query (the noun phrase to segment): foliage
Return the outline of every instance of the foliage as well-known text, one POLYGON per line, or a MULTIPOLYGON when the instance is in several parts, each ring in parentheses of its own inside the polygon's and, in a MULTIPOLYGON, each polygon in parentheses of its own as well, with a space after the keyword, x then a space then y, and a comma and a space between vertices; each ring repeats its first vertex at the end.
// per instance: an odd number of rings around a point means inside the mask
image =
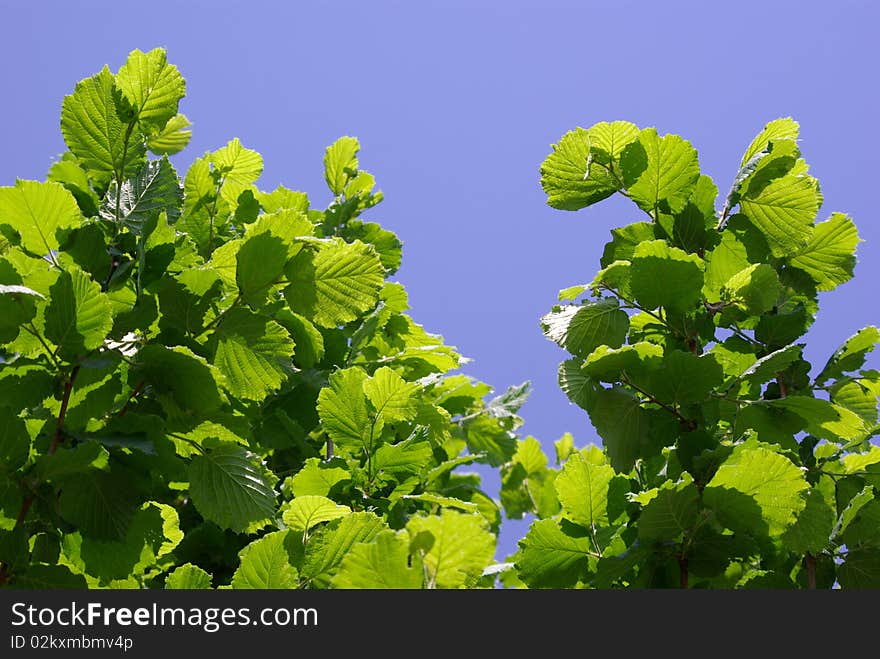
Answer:
POLYGON ((324 211, 312 207, 306 194, 280 186, 269 193, 255 186, 264 166, 260 155, 236 140, 193 160, 181 182, 170 159, 190 141, 189 120, 177 110, 186 82, 160 49, 133 53, 115 75, 107 67, 79 84, 62 102, 61 130, 68 148, 43 182, 22 180, 0 190, 0 580, 13 587, 209 588, 458 587, 492 585, 482 574, 492 564, 501 512, 480 487, 480 477, 459 469, 477 461, 499 466, 512 458, 525 385, 486 402, 490 387, 454 371, 466 360, 409 316, 405 288, 389 279, 401 264, 401 243, 394 234, 360 216, 383 200, 372 175, 360 168, 358 140, 344 136, 326 150, 323 169, 333 199, 324 211))
POLYGON ((557 444, 559 468, 551 468, 535 440, 519 441, 514 459, 503 467, 502 501, 510 516, 532 512, 539 518, 521 541, 505 583, 535 587, 622 587, 777 588, 880 587, 880 449, 870 442, 878 433, 879 373, 864 366, 880 335, 876 327, 866 327, 845 341, 818 372, 804 358, 804 336, 818 313, 818 292, 830 290, 852 278, 858 235, 852 220, 841 212, 815 223, 823 196, 800 153, 797 123, 787 117, 770 122, 747 148, 735 178, 717 213, 715 182, 700 172, 697 151, 684 139, 625 122, 601 123, 565 134, 541 166, 541 182, 551 207, 575 211, 618 193, 632 200, 648 217, 612 231, 593 280, 562 290, 557 305, 541 320, 544 333, 572 356, 559 366, 559 384, 572 402, 586 410, 604 445, 575 451, 569 438, 557 444))

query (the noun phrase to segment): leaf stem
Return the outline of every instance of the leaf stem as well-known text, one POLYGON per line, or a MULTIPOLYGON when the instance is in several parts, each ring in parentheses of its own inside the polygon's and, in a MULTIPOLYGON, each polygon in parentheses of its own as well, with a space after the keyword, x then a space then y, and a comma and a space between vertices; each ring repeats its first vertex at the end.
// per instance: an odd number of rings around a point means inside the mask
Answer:
POLYGON ((22 326, 22 328, 38 340, 55 368, 60 370, 60 364, 54 354, 54 351, 50 348, 37 329, 33 324, 32 320, 26 325, 22 326))
POLYGON ((683 416, 677 409, 657 399, 653 395, 641 388, 631 382, 625 372, 621 376, 621 381, 647 398, 649 402, 653 403, 672 414, 691 429, 696 428, 696 422, 683 416))

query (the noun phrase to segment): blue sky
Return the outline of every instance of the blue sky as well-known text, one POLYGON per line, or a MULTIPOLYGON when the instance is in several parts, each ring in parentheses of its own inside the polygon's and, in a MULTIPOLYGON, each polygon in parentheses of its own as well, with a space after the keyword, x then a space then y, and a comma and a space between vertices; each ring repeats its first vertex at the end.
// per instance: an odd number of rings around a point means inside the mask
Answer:
MULTIPOLYGON (((819 368, 833 349, 861 326, 878 323, 876 287, 880 274, 880 226, 876 216, 878 148, 878 4, 867 1, 611 2, 504 1, 448 2, 170 2, 159 0, 146 4, 0 0, 4 31, 0 46, 3 98, 0 102, 0 185, 11 185, 16 177, 42 179, 54 157, 64 150, 58 123, 63 95, 106 63, 116 71, 130 50, 163 46, 187 79, 188 93, 180 108, 195 123, 192 145, 173 161, 182 172, 195 156, 237 137, 265 157, 264 190, 280 183, 309 192, 316 207, 330 200, 322 179, 322 150, 341 134, 356 135, 362 143, 361 165, 375 175, 387 198, 369 217, 398 233, 404 243, 404 264, 396 278, 408 288, 415 318, 473 359, 466 371, 498 388, 531 379, 535 390, 523 410, 525 430, 548 446, 566 430, 582 445, 598 440, 584 412, 570 406, 554 380, 562 351, 542 337, 537 319, 554 303, 558 289, 592 279, 609 230, 641 218, 623 199, 572 214, 546 207, 537 169, 554 141, 571 128, 619 118, 684 136, 699 150, 702 169, 726 191, 745 146, 769 119, 791 115, 801 123, 801 148, 826 196, 820 219, 837 210, 852 215, 863 239, 854 281, 822 296, 819 317, 808 337, 807 358, 819 368)), ((511 552, 526 523, 505 522, 498 556, 511 552)))

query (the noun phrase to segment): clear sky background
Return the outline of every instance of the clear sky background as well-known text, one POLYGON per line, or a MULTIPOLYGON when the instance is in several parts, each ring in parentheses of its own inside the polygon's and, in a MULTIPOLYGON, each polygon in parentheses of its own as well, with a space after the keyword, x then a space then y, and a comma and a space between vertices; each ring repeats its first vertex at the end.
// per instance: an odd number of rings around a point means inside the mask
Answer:
MULTIPOLYGON (((308 192, 316 207, 329 202, 321 165, 324 148, 340 135, 356 135, 362 143, 361 166, 374 174, 387 199, 367 216, 399 234, 404 243, 404 265, 396 276, 408 289, 415 319, 475 360, 465 371, 500 389, 530 379, 535 390, 523 410, 525 432, 539 437, 547 448, 565 431, 572 431, 579 446, 599 441, 583 411, 570 406, 556 384, 556 368, 564 353, 542 336, 538 321, 555 301, 558 289, 592 279, 610 229, 642 218, 626 200, 611 200, 575 214, 547 208, 537 172, 552 143, 573 127, 619 118, 684 136, 698 149, 702 169, 726 191, 748 142, 771 118, 792 116, 801 123, 801 148, 826 197, 819 220, 836 210, 851 214, 863 238, 855 280, 821 297, 819 318, 808 335, 807 359, 820 369, 828 355, 860 326, 879 323, 880 229, 878 222, 878 86, 880 3, 868 1, 605 1, 342 2, 191 1, 135 3, 95 1, 0 0, 0 185, 13 185, 15 178, 43 179, 53 159, 64 150, 59 124, 62 97, 107 63, 115 72, 131 49, 163 46, 188 81, 181 109, 195 125, 191 146, 172 160, 182 174, 193 158, 236 137, 263 155, 265 168, 259 187, 270 190, 280 183, 308 192)), ((504 522, 498 555, 504 557, 526 531, 526 522, 504 522)), ((497 493, 497 476, 488 475, 487 489, 497 493)))

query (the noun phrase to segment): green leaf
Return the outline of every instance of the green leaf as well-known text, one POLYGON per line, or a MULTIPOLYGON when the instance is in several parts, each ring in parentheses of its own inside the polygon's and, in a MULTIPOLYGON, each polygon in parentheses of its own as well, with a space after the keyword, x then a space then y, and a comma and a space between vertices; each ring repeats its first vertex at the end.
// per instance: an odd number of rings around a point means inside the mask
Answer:
POLYGON ((703 502, 714 510, 725 525, 734 530, 757 535, 779 536, 796 522, 797 517, 806 506, 805 493, 809 486, 802 471, 785 456, 760 446, 743 446, 736 449, 719 468, 703 492, 703 502))
POLYGON ((861 418, 853 412, 845 408, 822 399, 813 398, 808 396, 790 396, 785 398, 771 400, 761 403, 769 406, 787 410, 799 416, 804 422, 808 431, 817 437, 833 441, 855 441, 866 438, 869 429, 861 418))
POLYGON ((527 381, 519 385, 512 385, 502 394, 492 399, 487 403, 485 408, 487 413, 492 416, 499 418, 515 418, 516 414, 529 397, 531 384, 527 381))
POLYGON ((601 345, 617 348, 623 344, 629 325, 629 319, 626 313, 619 308, 617 299, 607 298, 599 301, 582 305, 568 305, 557 308, 541 318, 541 325, 545 336, 574 355, 585 358, 601 345))
POLYGON ((309 585, 317 587, 328 587, 346 556, 359 544, 373 542, 379 534, 388 529, 387 523, 371 512, 357 512, 331 522, 317 531, 307 542, 301 574, 302 578, 308 580, 309 585))
POLYGON ((875 425, 878 420, 878 383, 873 383, 868 380, 857 380, 847 382, 837 383, 831 391, 831 400, 834 404, 845 408, 855 413, 869 426, 875 425))
POLYGON ((36 460, 35 472, 41 480, 50 481, 60 480, 72 476, 78 476, 98 470, 107 471, 109 463, 109 452, 97 441, 86 441, 69 448, 62 448, 51 454, 42 455, 36 460))
POLYGON ((147 162, 134 178, 125 180, 120 189, 113 181, 108 189, 104 204, 100 210, 100 215, 106 220, 120 222, 137 235, 142 235, 147 223, 158 218, 159 214, 164 212, 171 224, 178 218, 183 198, 183 194, 176 172, 168 160, 164 156, 161 160, 147 162), (119 212, 117 217, 116 208, 117 197, 119 201, 119 212))
POLYGON ((322 334, 312 323, 302 316, 293 313, 285 309, 275 315, 275 320, 288 330, 295 343, 294 361, 300 368, 314 368, 324 357, 324 339, 322 334))
POLYGON ((188 470, 190 485, 190 495, 197 509, 205 519, 213 522, 224 529, 230 529, 236 532, 253 532, 269 524, 275 514, 276 498, 274 487, 276 479, 259 460, 257 456, 239 445, 224 443, 209 451, 193 457, 188 470))
POLYGON ((415 396, 419 389, 419 384, 405 382, 396 372, 387 367, 381 367, 374 372, 373 376, 363 382, 363 390, 367 399, 372 405, 377 417, 387 422, 397 422, 413 420, 418 410, 418 402, 415 396))
POLYGON ((649 342, 637 342, 617 349, 600 346, 589 355, 583 365, 582 370, 584 374, 596 380, 611 382, 619 380, 622 374, 641 376, 659 367, 662 361, 663 351, 662 347, 649 342))
POLYGON ((31 441, 24 419, 0 412, 0 451, 0 471, 12 472, 24 465, 29 455, 31 441))
POLYGON ((78 83, 73 94, 65 97, 62 105, 61 130, 68 148, 77 157, 97 187, 104 188, 114 177, 118 180, 127 178, 140 168, 146 151, 143 142, 120 117, 117 108, 116 95, 118 91, 114 76, 106 65, 101 72, 78 83))
POLYGON ((15 586, 19 588, 38 590, 83 590, 87 588, 87 583, 83 575, 73 574, 68 567, 61 565, 54 565, 34 564, 29 566, 25 574, 16 579, 15 586))
POLYGON ((182 114, 176 114, 167 121, 165 125, 160 131, 149 136, 147 140, 147 147, 153 153, 159 155, 173 155, 183 150, 188 144, 192 135, 191 124, 186 116, 182 114))
POLYGON ((616 261, 630 261, 634 254, 636 247, 643 242, 651 241, 657 238, 655 231, 657 225, 650 222, 638 222, 619 228, 611 229, 612 240, 605 245, 600 263, 603 268, 607 268, 616 261))
POLYGON ((290 209, 307 213, 309 210, 309 205, 308 196, 303 192, 291 190, 280 184, 274 191, 268 193, 259 191, 256 194, 260 204, 266 213, 273 213, 279 210, 286 209, 290 209))
POLYGON ((322 389, 319 393, 317 407, 323 430, 338 447, 353 453, 365 448, 370 421, 362 386, 367 377, 365 372, 356 367, 336 371, 329 376, 329 386, 322 389))
POLYGON ((594 554, 591 539, 585 530, 570 525, 565 531, 554 519, 545 519, 533 523, 527 535, 519 541, 520 552, 515 562, 519 576, 530 588, 572 588, 587 575, 590 559, 594 554))
POLYGON ((423 533, 429 533, 433 538, 433 543, 430 549, 423 555, 423 559, 428 587, 447 588, 460 588, 470 586, 482 573, 483 569, 493 561, 496 537, 487 530, 479 517, 444 509, 440 515, 420 516, 412 517, 406 525, 412 539, 423 533))
POLYGON ((608 464, 596 464, 584 458, 583 454, 575 453, 565 463, 554 484, 562 509, 563 515, 570 520, 587 528, 594 529, 598 526, 607 526, 609 522, 608 510, 609 486, 615 475, 614 469, 608 464))
POLYGON ((437 506, 443 508, 449 508, 469 513, 473 513, 478 512, 479 508, 478 504, 469 501, 465 501, 456 498, 439 495, 429 492, 418 494, 413 494, 403 495, 403 499, 425 503, 431 506, 437 506))
POLYGON ((875 589, 880 588, 880 549, 867 549, 848 552, 844 561, 838 568, 838 579, 842 587, 848 589, 875 589))
POLYGON ((801 359, 801 355, 804 348, 804 344, 794 344, 777 350, 757 360, 739 376, 738 380, 759 384, 775 378, 778 373, 785 370, 792 364, 801 359))
POLYGON ((407 533, 388 530, 377 535, 371 543, 355 544, 344 557, 338 572, 332 580, 333 587, 344 589, 417 589, 423 586, 423 571, 419 562, 409 563, 409 539, 407 533))
POLYGON ((600 122, 593 125, 588 131, 592 156, 597 162, 607 165, 615 162, 620 156, 626 146, 637 139, 640 131, 636 125, 625 121, 616 121, 612 122, 600 122))
POLYGON ((485 415, 481 415, 466 422, 464 427, 468 449, 475 454, 481 453, 486 455, 485 460, 491 465, 497 467, 511 459, 516 449, 516 438, 514 433, 505 428, 501 420, 485 415))
POLYGON ((354 175, 358 168, 357 154, 360 148, 359 142, 356 138, 348 136, 342 136, 327 148, 324 157, 325 180, 332 193, 337 196, 342 194, 348 182, 354 175))
POLYGON ((136 492, 132 490, 129 478, 119 470, 107 471, 92 470, 76 477, 63 480, 59 502, 59 512, 62 518, 82 531, 84 535, 98 539, 115 540, 125 537, 130 522, 139 505, 136 492))
POLYGON ((285 329, 277 323, 243 308, 237 308, 229 312, 217 327, 216 334, 218 340, 214 363, 225 377, 230 391, 235 396, 251 400, 262 400, 281 386, 292 368, 291 360, 295 344, 285 329))
POLYGON ((166 577, 165 584, 165 589, 174 590, 202 590, 211 589, 212 585, 212 575, 199 567, 189 562, 179 566, 166 577))
POLYGON ((429 442, 412 438, 393 444, 382 444, 375 452, 373 463, 376 475, 380 475, 386 472, 394 474, 405 473, 418 474, 431 462, 433 455, 429 442))
POLYGON ((66 557, 82 571, 107 583, 115 579, 140 578, 177 547, 184 535, 180 529, 177 511, 169 505, 151 501, 142 505, 134 515, 124 537, 117 540, 104 540, 78 534, 65 536, 62 543, 66 557))
POLYGON ((799 133, 799 124, 790 117, 776 119, 766 124, 762 132, 757 135, 745 152, 742 159, 741 164, 744 165, 750 160, 761 152, 766 150, 769 144, 774 141, 787 140, 797 140, 799 133))
POLYGON ((73 195, 60 184, 53 182, 43 183, 18 179, 14 187, 0 187, 0 226, 7 225, 19 233, 23 248, 36 255, 45 256, 54 252, 60 247, 56 232, 70 229, 80 224, 82 217, 73 195))
POLYGON ((111 307, 106 294, 102 293, 100 285, 93 281, 86 273, 74 266, 61 273, 50 289, 50 301, 45 313, 45 337, 58 347, 58 352, 62 357, 71 361, 101 346, 112 327, 111 307))
POLYGON ((809 242, 796 254, 790 260, 790 264, 806 272, 815 280, 818 290, 823 291, 831 290, 852 278, 856 259, 855 253, 857 246, 861 241, 854 223, 849 217, 841 213, 833 213, 829 219, 816 225, 809 242))
POLYGON ((760 315, 772 309, 776 304, 781 290, 778 276, 775 270, 769 265, 763 263, 751 265, 730 277, 721 289, 721 299, 726 302, 740 305, 751 315, 760 315))
POLYGON ((705 400, 715 388, 721 385, 724 378, 723 369, 712 353, 700 355, 676 350, 668 353, 664 358, 661 367, 650 374, 650 390, 656 399, 678 406, 705 400))
POLYGON ((606 448, 612 465, 616 471, 623 473, 631 470, 649 436, 650 418, 647 412, 641 406, 638 398, 618 385, 612 388, 600 390, 589 410, 590 418, 594 425, 606 448))
POLYGON ((679 482, 666 481, 659 489, 656 495, 644 507, 638 521, 639 537, 644 540, 657 541, 673 541, 691 530, 697 522, 700 506, 700 493, 689 474, 685 473, 679 482))
POLYGON ((782 536, 782 540, 786 547, 800 555, 807 553, 818 554, 827 549, 837 518, 835 511, 827 502, 825 497, 819 489, 811 488, 807 496, 805 508, 799 515, 795 524, 790 527, 782 536))
POLYGON ((262 232, 250 236, 241 243, 235 258, 235 279, 242 298, 246 303, 256 306, 264 302, 270 288, 282 279, 282 274, 290 256, 290 245, 279 237, 267 232, 262 232))
POLYGON ((151 344, 142 348, 136 355, 144 380, 151 385, 156 393, 169 398, 183 410, 190 410, 200 414, 206 414, 216 411, 223 403, 218 386, 219 373, 202 358, 187 348, 180 346, 169 348, 156 344, 151 344))
POLYGON ((233 575, 231 585, 233 589, 292 589, 298 586, 298 576, 296 568, 291 564, 291 556, 286 543, 291 532, 285 530, 270 533, 252 542, 240 551, 240 564, 233 575))
POLYGON ((402 243, 394 233, 386 230, 376 223, 366 223, 356 220, 351 220, 346 223, 344 234, 347 241, 357 240, 373 246, 379 255, 382 264, 388 274, 392 274, 400 268, 402 253, 402 243))
POLYGON ((263 169, 263 160, 259 153, 243 146, 238 138, 233 138, 225 146, 210 154, 210 160, 219 176, 222 183, 220 190, 220 196, 228 203, 233 206, 237 203, 239 196, 245 189, 249 189, 262 173, 263 169))
POLYGON ((161 313, 159 327, 163 330, 174 328, 195 336, 200 336, 206 323, 206 316, 215 304, 222 291, 222 280, 214 269, 208 267, 188 269, 175 276, 163 278, 158 291, 158 300, 161 313))
POLYGON ((286 272, 290 285, 283 290, 292 310, 309 318, 316 324, 323 327, 333 327, 355 320, 360 315, 372 309, 379 300, 379 293, 384 280, 384 269, 380 259, 373 247, 359 242, 349 244, 339 241, 322 244, 314 254, 304 251, 289 262, 286 272))
POLYGON ((307 532, 317 524, 344 517, 352 512, 348 506, 340 505, 325 496, 307 495, 294 498, 290 503, 288 508, 283 512, 283 522, 291 529, 307 532))
POLYGON ((846 373, 856 371, 864 365, 867 354, 873 351, 880 339, 880 330, 875 326, 868 326, 858 331, 837 349, 815 380, 816 385, 822 385, 830 379, 839 379, 846 373))
POLYGON ((89 217, 97 215, 100 199, 93 189, 86 172, 80 165, 75 156, 67 150, 57 162, 53 163, 48 173, 47 181, 53 181, 62 184, 75 198, 84 216, 89 217))
POLYGON ((689 254, 677 248, 668 246, 664 240, 654 240, 641 243, 635 248, 632 259, 630 286, 636 299, 644 308, 653 309, 663 306, 670 309, 687 310, 691 309, 700 301, 703 284, 703 262, 697 255, 689 254))
POLYGON ((620 162, 627 191, 634 202, 657 219, 658 211, 675 212, 681 211, 694 190, 700 175, 697 152, 689 142, 676 135, 658 136, 656 129, 648 127, 640 132, 637 140, 629 144, 621 153, 620 162))
POLYGON ((707 262, 705 272, 703 292, 708 301, 716 301, 720 299, 722 289, 733 276, 751 265, 746 246, 733 231, 723 231, 719 244, 706 254, 707 262))
POLYGON ((858 509, 857 513, 853 516, 849 513, 849 519, 845 529, 841 528, 841 539, 848 549, 856 549, 868 546, 880 547, 880 500, 875 499, 863 502, 864 494, 864 489, 858 496, 860 500, 857 505, 858 509))
POLYGON ((344 462, 331 461, 325 462, 315 458, 309 458, 299 471, 288 479, 285 483, 285 490, 289 490, 294 496, 299 497, 310 495, 328 496, 331 490, 336 484, 351 480, 351 475, 348 469, 338 466, 344 462))
MULTIPOLYGON (((542 188, 548 196, 547 202, 551 207, 563 210, 576 210, 598 202, 608 197, 618 190, 619 186, 609 172, 597 162, 592 162, 590 133, 586 130, 578 128, 563 135, 557 144, 552 145, 553 152, 543 161, 540 170, 542 188)), ((609 148, 609 140, 604 140, 602 144, 609 148)))
POLYGON ((795 255, 801 252, 810 242, 813 232, 813 221, 817 213, 819 204, 813 181, 806 175, 790 172, 785 175, 769 182, 758 191, 753 191, 751 186, 744 192, 740 204, 742 211, 751 223, 765 235, 773 255, 778 257, 795 255))
POLYGON ((116 84, 135 111, 139 122, 147 134, 154 133, 162 129, 177 112, 179 100, 185 95, 185 81, 175 66, 167 63, 166 52, 161 48, 156 48, 146 53, 136 49, 130 53, 125 64, 121 67, 116 77, 116 84))

